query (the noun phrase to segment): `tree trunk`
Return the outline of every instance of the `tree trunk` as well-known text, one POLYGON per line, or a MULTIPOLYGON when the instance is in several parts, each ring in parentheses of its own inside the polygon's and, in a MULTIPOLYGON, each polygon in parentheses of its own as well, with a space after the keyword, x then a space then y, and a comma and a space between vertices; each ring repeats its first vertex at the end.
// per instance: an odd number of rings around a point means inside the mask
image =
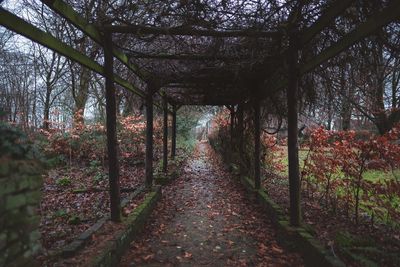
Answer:
POLYGON ((299 226, 301 222, 300 190, 301 190, 299 167, 298 144, 298 71, 298 58, 297 41, 294 36, 291 36, 290 41, 288 64, 289 68, 288 74, 289 82, 287 90, 288 123, 288 141, 289 185, 290 207, 290 224, 293 226, 299 226))
POLYGON ((51 91, 51 87, 50 89, 47 85, 46 92, 44 107, 43 124, 43 129, 47 130, 50 128, 50 124, 49 120, 50 118, 50 103, 51 91))
POLYGON ((380 134, 383 134, 389 131, 392 127, 391 123, 389 122, 388 117, 385 112, 384 98, 385 88, 385 82, 384 84, 385 76, 384 70, 383 63, 384 65, 383 52, 383 46, 379 40, 375 47, 373 52, 375 61, 374 60, 373 72, 374 72, 372 85, 374 90, 372 94, 372 103, 373 113, 375 116, 375 123, 377 127, 380 134))
MULTIPOLYGON (((398 89, 398 87, 400 82, 400 70, 396 69, 392 70, 391 90, 392 96, 392 101, 391 105, 392 109, 394 109, 398 107, 398 100, 397 96, 399 87, 398 89)), ((400 64, 400 59, 396 59, 394 66, 399 66, 400 64)))
POLYGON ((84 113, 86 104, 88 97, 89 86, 90 76, 90 70, 86 68, 82 67, 79 68, 81 68, 79 80, 79 87, 77 92, 76 93, 74 98, 75 102, 74 121, 74 125, 83 125, 84 123, 84 113))
POLYGON ((125 102, 124 108, 123 111, 123 116, 128 116, 133 114, 134 112, 134 95, 130 92, 126 92, 125 94, 124 92, 125 102))
POLYGON ((346 83, 346 77, 347 65, 345 65, 342 69, 340 80, 340 90, 343 92, 341 93, 347 97, 342 98, 342 105, 340 114, 341 116, 341 130, 346 131, 346 130, 350 130, 351 124, 351 118, 352 112, 351 104, 348 98, 352 97, 350 94, 348 87, 346 83))

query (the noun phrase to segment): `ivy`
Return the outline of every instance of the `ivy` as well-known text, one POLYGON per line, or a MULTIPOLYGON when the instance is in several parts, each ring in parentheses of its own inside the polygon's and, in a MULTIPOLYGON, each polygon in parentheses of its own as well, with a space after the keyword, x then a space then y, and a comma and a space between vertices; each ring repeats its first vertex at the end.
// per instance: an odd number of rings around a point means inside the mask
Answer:
POLYGON ((26 134, 16 127, 8 123, 4 122, 0 122, 0 154, 3 156, 8 156, 17 159, 28 158, 32 159, 37 152, 34 148, 33 144, 29 140, 26 134))

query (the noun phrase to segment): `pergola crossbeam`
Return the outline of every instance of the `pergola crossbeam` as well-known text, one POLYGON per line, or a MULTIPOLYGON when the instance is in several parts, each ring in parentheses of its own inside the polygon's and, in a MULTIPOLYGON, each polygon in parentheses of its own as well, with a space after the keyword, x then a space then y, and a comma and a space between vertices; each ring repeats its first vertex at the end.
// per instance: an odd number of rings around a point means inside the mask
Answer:
POLYGON ((320 53, 311 60, 302 66, 300 70, 300 74, 304 74, 312 70, 319 65, 324 62, 337 55, 363 38, 366 37, 380 28, 388 24, 396 19, 400 19, 400 1, 395 0, 390 2, 390 4, 379 13, 371 17, 366 21, 362 23, 352 31, 344 36, 344 37, 334 44, 320 53))
MULTIPOLYGON (((326 48, 317 43, 322 50, 304 64, 299 64, 300 52, 316 36, 323 36, 323 30, 330 25, 355 2, 351 0, 331 0, 321 12, 321 16, 308 28, 299 32, 299 25, 307 20, 300 16, 301 10, 296 7, 290 13, 300 15, 295 17, 289 16, 287 23, 278 25, 275 31, 248 29, 223 30, 217 27, 209 29, 192 26, 164 27, 129 24, 133 21, 114 25, 105 24, 104 19, 98 22, 102 25, 91 24, 64 0, 39 0, 95 42, 104 48, 104 66, 68 44, 17 16, 0 7, 0 25, 50 49, 105 77, 106 115, 109 168, 111 218, 115 221, 120 221, 120 198, 117 133, 117 108, 115 83, 145 99, 146 117, 145 185, 152 189, 153 181, 154 132, 153 125, 154 114, 153 105, 161 107, 163 111, 163 172, 168 173, 168 104, 172 104, 171 157, 176 155, 176 113, 181 105, 199 105, 228 106, 231 112, 231 143, 239 141, 239 155, 243 153, 244 108, 248 106, 253 109, 254 129, 254 185, 257 190, 261 188, 261 106, 263 98, 270 96, 278 90, 286 89, 288 148, 288 166, 290 210, 290 222, 292 226, 301 225, 301 184, 299 168, 298 117, 299 82, 301 77, 342 52, 364 38, 376 32, 382 27, 400 18, 400 0, 387 0, 387 6, 357 25, 340 39, 328 38, 332 43, 326 48), (137 88, 114 72, 114 58, 118 59, 130 71, 147 84, 147 90, 137 88), (121 45, 118 50, 112 40, 112 33, 131 34, 127 40, 144 38, 138 43, 133 42, 132 47, 139 51, 146 46, 156 51, 150 52, 135 51, 121 45), (131 59, 141 59, 195 61, 200 62, 165 62, 143 61, 143 68, 131 59), (273 83, 269 89, 259 92, 262 82, 273 83), (153 102, 162 97, 162 107, 153 102), (195 37, 214 37, 220 39, 215 40, 195 37), (240 133, 235 140, 234 129, 240 133), (237 51, 237 55, 229 56, 233 51, 237 51), (184 39, 175 36, 190 36, 184 39), (218 43, 223 38, 231 38, 218 43), (177 44, 169 46, 170 41, 177 44), (246 52, 252 56, 245 57, 246 52), (235 129, 235 118, 238 125, 235 129), (234 105, 238 105, 236 112, 234 105), (187 52, 189 48, 193 53, 187 52)), ((242 161, 240 173, 243 174, 242 161)), ((119 16, 119 12, 112 16, 119 16)))
POLYGON ((321 16, 318 18, 314 24, 302 32, 300 42, 302 46, 308 42, 323 29, 337 17, 345 10, 355 1, 351 0, 338 0, 334 2, 333 2, 323 11, 321 16))
POLYGON ((201 61, 206 60, 211 61, 213 60, 218 61, 233 61, 244 60, 248 59, 248 56, 228 56, 214 55, 216 56, 209 55, 205 55, 183 54, 145 54, 141 54, 137 53, 139 54, 127 54, 128 58, 132 58, 137 59, 142 58, 147 59, 168 60, 184 60, 201 61))
MULTIPOLYGON (((102 38, 102 33, 94 25, 89 23, 78 13, 69 5, 61 0, 40 0, 45 4, 54 11, 61 16, 66 19, 91 38, 96 42, 101 45, 103 41, 102 38)), ((113 48, 112 52, 117 59, 142 79, 146 79, 150 74, 146 73, 137 66, 129 61, 129 57, 121 51, 115 48, 113 48)))
MULTIPOLYGON (((101 75, 104 77, 105 74, 103 66, 99 64, 85 55, 59 40, 50 34, 39 29, 27 22, 2 8, 0 8, 0 24, 8 29, 13 31, 58 53, 76 62, 101 75)), ((139 89, 136 88, 130 83, 114 73, 114 79, 116 83, 138 95, 144 98, 145 93, 139 89)))
POLYGON ((222 31, 212 30, 198 29, 191 27, 170 27, 172 28, 150 26, 134 25, 107 25, 106 28, 108 30, 115 33, 129 33, 139 35, 147 35, 151 34, 158 35, 173 35, 188 36, 192 36, 227 37, 244 37, 273 38, 280 37, 281 33, 278 31, 256 31, 251 29, 243 30, 238 30, 222 31))
MULTIPOLYGON (((323 63, 339 54, 343 51, 349 47, 353 45, 362 39, 370 35, 378 29, 382 27, 395 20, 400 18, 400 1, 391 1, 389 5, 384 9, 382 11, 371 17, 366 21, 357 26, 354 30, 347 34, 341 39, 337 42, 321 52, 308 62, 302 64, 298 71, 300 76, 311 71, 323 63)), ((288 80, 281 80, 281 82, 278 82, 274 90, 280 90, 288 85, 288 80)))

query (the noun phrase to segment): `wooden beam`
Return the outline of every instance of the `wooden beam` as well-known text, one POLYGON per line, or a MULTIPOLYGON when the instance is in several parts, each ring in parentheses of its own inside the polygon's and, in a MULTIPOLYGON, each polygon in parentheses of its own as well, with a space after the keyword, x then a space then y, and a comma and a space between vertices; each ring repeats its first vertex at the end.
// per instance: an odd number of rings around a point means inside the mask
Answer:
POLYGON ((217 66, 212 67, 200 69, 194 72, 190 72, 182 73, 178 75, 168 77, 167 83, 164 85, 171 84, 194 84, 192 83, 199 84, 222 84, 220 85, 229 84, 236 84, 240 79, 237 72, 236 72, 231 69, 221 68, 217 66))
MULTIPOLYGON (((317 67, 331 58, 335 56, 360 40, 375 32, 379 28, 384 26, 393 21, 400 18, 400 1, 392 0, 387 7, 377 14, 371 17, 364 22, 360 24, 352 31, 347 34, 341 39, 337 42, 324 50, 309 61, 305 63, 300 66, 299 73, 300 77, 305 74, 311 71, 317 67)), ((274 90, 279 90, 284 88, 288 86, 288 80, 282 80, 274 83, 275 85, 274 90)))
POLYGON ((105 80, 106 98, 106 115, 107 137, 108 158, 109 166, 109 184, 110 202, 111 220, 117 222, 121 220, 120 188, 119 177, 118 150, 116 123, 116 90, 114 85, 113 66, 112 43, 112 39, 111 35, 104 35, 104 69, 106 81, 105 80))
POLYGON ((174 159, 175 159, 176 153, 176 126, 177 120, 176 122, 177 116, 177 108, 176 104, 173 104, 172 107, 172 128, 171 139, 172 137, 171 144, 171 158, 174 159))
POLYGON ((256 190, 260 189, 261 185, 261 170, 260 166, 261 154, 261 143, 260 145, 261 139, 261 135, 260 114, 260 102, 258 98, 257 98, 255 99, 254 100, 254 107, 253 105, 254 111, 254 149, 254 180, 255 188, 256 190))
POLYGON ((209 94, 226 93, 229 97, 234 93, 240 93, 244 96, 247 92, 239 89, 238 84, 234 85, 223 84, 217 85, 219 84, 197 84, 199 85, 193 84, 183 84, 180 87, 178 84, 174 84, 171 86, 167 86, 163 87, 164 91, 170 96, 173 96, 174 94, 189 95, 209 94))
POLYGON ((149 86, 149 91, 146 97, 146 142, 145 169, 145 173, 146 177, 145 180, 145 184, 147 188, 151 188, 152 187, 153 179, 153 90, 154 89, 149 86))
POLYGON ((226 105, 225 107, 232 113, 234 110, 234 106, 230 105, 226 105))
MULTIPOLYGON (((102 46, 102 34, 100 30, 94 25, 89 23, 77 12, 68 4, 61 0, 40 0, 58 14, 70 22, 84 33, 90 37, 96 42, 102 46)), ((147 73, 142 70, 136 65, 129 62, 129 57, 119 50, 113 47, 113 51, 114 56, 132 71, 141 78, 145 79, 149 77, 149 73, 147 73)))
POLYGON ((341 39, 337 42, 321 52, 311 60, 302 66, 300 70, 300 74, 303 74, 309 72, 322 63, 337 55, 346 49, 354 44, 361 39, 364 38, 374 32, 379 28, 384 26, 395 20, 400 18, 400 1, 396 0, 392 0, 387 7, 380 12, 372 16, 366 21, 357 26, 354 30, 347 34, 341 39))
POLYGON ((322 29, 329 25, 334 19, 345 11, 350 5, 354 3, 354 0, 339 0, 330 3, 328 7, 324 10, 319 18, 310 27, 306 29, 300 34, 301 38, 300 41, 301 45, 304 45, 310 41, 316 34, 320 33, 322 29))
POLYGON ((201 81, 200 79, 200 82, 193 81, 189 82, 184 81, 182 82, 174 82, 163 85, 163 89, 167 90, 176 88, 183 89, 193 89, 212 90, 208 87, 224 86, 225 87, 220 87, 217 89, 222 89, 227 88, 225 89, 231 88, 233 89, 238 87, 233 84, 231 85, 226 83, 220 82, 218 83, 206 81, 201 81))
POLYGON ((214 61, 232 61, 245 60, 249 60, 249 56, 248 55, 240 57, 238 56, 223 56, 219 55, 211 56, 213 55, 180 54, 147 54, 140 53, 136 54, 128 54, 127 56, 130 58, 138 59, 139 58, 151 59, 166 60, 179 60, 200 61, 207 61, 205 60, 214 61))
POLYGON ((163 99, 163 162, 162 169, 164 173, 167 173, 168 163, 168 104, 166 96, 164 94, 163 99))
POLYGON ((183 106, 183 105, 188 106, 217 106, 236 105, 238 104, 242 101, 240 100, 236 100, 232 101, 226 100, 214 100, 216 101, 210 100, 186 100, 182 101, 178 101, 177 103, 178 103, 183 106))
POLYGON ((287 89, 288 127, 288 141, 289 185, 290 207, 290 223, 294 226, 299 226, 301 221, 300 196, 300 182, 298 149, 298 79, 299 75, 298 70, 298 60, 297 39, 296 41, 293 36, 290 39, 290 44, 288 58, 288 67, 289 65, 288 75, 289 83, 287 89))
MULTIPOLYGON (((88 23, 85 19, 68 4, 61 0, 39 0, 42 2, 62 17, 71 23, 96 42, 102 46, 102 36, 103 34, 101 30, 93 24, 88 23)), ((129 61, 130 58, 124 53, 120 50, 113 47, 112 51, 114 56, 123 64, 140 78, 143 80, 148 80, 152 75, 135 64, 129 61)), ((129 88, 134 88, 137 92, 132 92, 145 99, 145 93, 130 83, 118 77, 117 76, 116 80, 118 84, 131 91, 133 91, 129 88)), ((159 103, 155 103, 155 106, 160 107, 159 103)))
POLYGON ((277 31, 255 31, 251 29, 236 30, 226 31, 208 30, 198 29, 190 27, 175 27, 171 28, 150 26, 136 25, 107 25, 106 29, 116 33, 129 33, 137 35, 146 35, 150 34, 161 35, 169 35, 192 36, 199 36, 222 37, 248 37, 271 38, 276 38, 281 36, 281 33, 277 31))
MULTIPOLYGON (((50 34, 39 29, 15 15, 0 7, 0 24, 8 29, 17 33, 58 53, 103 76, 104 76, 104 68, 99 64, 90 58, 64 43, 59 40, 50 34)), ((126 89, 144 98, 145 93, 139 89, 134 87, 131 83, 114 74, 114 81, 126 89)))

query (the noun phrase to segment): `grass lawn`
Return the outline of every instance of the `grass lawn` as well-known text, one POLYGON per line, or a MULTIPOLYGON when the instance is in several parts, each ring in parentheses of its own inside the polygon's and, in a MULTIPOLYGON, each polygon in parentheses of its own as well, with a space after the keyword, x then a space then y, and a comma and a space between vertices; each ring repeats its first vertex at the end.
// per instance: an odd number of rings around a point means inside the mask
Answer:
MULTIPOLYGON (((288 176, 288 158, 287 147, 283 146, 280 146, 278 152, 276 152, 276 155, 274 155, 280 164, 282 164, 285 168, 281 171, 279 171, 279 174, 284 176, 288 176)), ((300 169, 302 169, 304 165, 304 160, 305 162, 308 152, 308 150, 299 150, 299 161, 300 169)))
MULTIPOLYGON (((385 180, 400 179, 400 169, 397 169, 392 172, 393 171, 372 170, 368 170, 364 172, 363 176, 365 180, 372 181, 376 181, 380 180, 383 181, 385 180)), ((285 167, 282 171, 278 171, 280 175, 287 176, 288 174, 288 160, 287 147, 283 146, 279 146, 279 150, 274 157, 276 157, 280 164, 281 163, 285 167)), ((304 166, 304 162, 306 159, 308 154, 308 150, 306 149, 300 149, 299 152, 299 162, 300 168, 301 170, 304 166)))
MULTIPOLYGON (((363 178, 366 181, 378 182, 383 184, 385 180, 386 181, 391 181, 400 179, 400 168, 393 171, 371 170, 364 171, 363 178)), ((287 177, 288 175, 288 161, 287 148, 284 146, 280 146, 278 150, 274 153, 274 161, 280 164, 285 168, 277 168, 275 171, 282 176, 287 177)), ((375 210, 382 208, 376 205, 374 198, 368 199, 362 199, 360 203, 360 208, 362 211, 371 215, 371 209, 367 207, 375 206, 375 210)), ((374 196, 382 198, 381 200, 389 201, 394 209, 399 209, 400 203, 400 198, 397 196, 395 196, 389 200, 385 195, 376 195, 374 196)), ((308 155, 309 151, 306 149, 300 149, 299 152, 299 160, 300 170, 304 167, 304 163, 308 155)), ((339 196, 345 194, 344 189, 345 188, 339 187, 336 192, 339 196)), ((342 177, 343 179, 344 174, 338 169, 338 173, 335 175, 336 179, 342 177)), ((387 214, 387 210, 381 209, 383 214, 387 214)), ((360 188, 360 195, 363 195, 363 190, 360 188)), ((311 177, 310 177, 311 181, 315 180, 311 177)), ((284 181, 287 182, 286 178, 284 181)), ((385 217, 384 215, 381 217, 385 217)))

